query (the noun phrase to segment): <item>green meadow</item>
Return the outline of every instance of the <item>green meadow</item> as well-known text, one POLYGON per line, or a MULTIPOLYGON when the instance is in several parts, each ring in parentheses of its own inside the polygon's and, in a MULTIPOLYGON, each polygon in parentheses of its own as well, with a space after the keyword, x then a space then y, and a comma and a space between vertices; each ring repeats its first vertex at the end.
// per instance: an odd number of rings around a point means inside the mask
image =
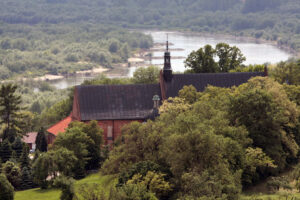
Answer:
MULTIPOLYGON (((32 189, 23 191, 19 191, 15 193, 15 200, 59 200, 60 194, 62 192, 58 189, 49 189, 43 190, 39 188, 35 188, 37 189, 32 189)), ((105 192, 109 192, 110 187, 114 185, 116 182, 116 178, 113 176, 101 176, 100 172, 95 174, 92 174, 81 180, 75 182, 75 191, 77 192, 79 188, 83 185, 87 184, 88 185, 96 184, 105 192)))

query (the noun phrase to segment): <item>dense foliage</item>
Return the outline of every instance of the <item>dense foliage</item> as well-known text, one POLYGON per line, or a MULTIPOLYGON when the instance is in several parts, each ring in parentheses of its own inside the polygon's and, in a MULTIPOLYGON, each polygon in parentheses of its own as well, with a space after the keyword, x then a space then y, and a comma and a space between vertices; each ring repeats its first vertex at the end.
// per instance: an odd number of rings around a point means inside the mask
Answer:
POLYGON ((189 55, 185 61, 185 66, 189 69, 186 71, 193 73, 208 73, 227 72, 235 70, 239 67, 244 67, 243 62, 247 59, 243 55, 239 48, 235 46, 232 47, 225 43, 218 43, 214 49, 211 45, 207 45, 200 49, 189 54, 189 55), (215 60, 217 56, 217 61, 215 60))
POLYGON ((4 174, 0 174, 0 199, 3 200, 13 200, 14 198, 14 190, 12 186, 9 182, 4 174))
POLYGON ((47 25, 48 26, 38 25, 33 26, 25 25, 10 25, 0 24, 1 29, 0 50, 0 80, 8 79, 22 73, 22 77, 30 77, 47 74, 73 74, 77 71, 84 70, 88 70, 94 68, 111 68, 113 63, 127 62, 128 57, 132 54, 133 51, 139 48, 149 48, 152 44, 151 38, 140 33, 135 33, 107 26, 97 26, 89 24, 79 24, 47 25))
POLYGON ((161 185, 159 194, 153 187, 147 187, 147 191, 153 193, 159 198, 163 196, 168 198, 191 199, 203 198, 214 199, 238 199, 243 187, 248 187, 269 176, 283 171, 292 164, 297 163, 299 148, 299 140, 297 140, 299 133, 299 108, 293 98, 298 92, 287 86, 283 86, 268 78, 257 77, 238 87, 229 89, 213 87, 209 87, 203 92, 198 92, 191 86, 185 86, 180 92, 179 97, 171 98, 160 107, 160 116, 156 120, 145 123, 133 123, 123 128, 123 139, 116 143, 103 167, 104 172, 110 174, 119 173, 119 187, 125 189, 129 187, 140 187, 140 183, 146 184, 146 180, 149 176, 156 177, 156 183, 161 185), (153 172, 157 175, 149 175, 153 172))
MULTIPOLYGON (((174 28, 205 32, 216 32, 236 34, 243 36, 249 36, 271 40, 277 40, 279 45, 286 45, 292 48, 296 49, 300 48, 299 4, 299 0, 191 0, 187 1, 179 0, 168 0, 164 1, 156 0, 149 1, 145 0, 129 0, 125 1, 119 0, 108 1, 104 0, 91 0, 83 2, 76 0, 44 0, 38 1, 30 0, 23 2, 16 0, 4 0, 0 9, 0 20, 4 23, 13 24, 27 24, 34 25, 39 24, 82 23, 87 24, 81 31, 86 32, 91 26, 91 24, 117 25, 124 28, 174 28)), ((23 49, 31 45, 22 40, 13 42, 11 45, 23 49)), ((57 31, 46 28, 46 30, 57 35, 61 35, 61 28, 57 31)), ((3 23, 1 28, 1 32, 4 36, 7 29, 3 23)), ((70 54, 70 60, 77 59, 70 54)), ((3 46, 7 46, 7 42, 4 39, 3 46)), ((28 33, 30 29, 23 30, 28 33)), ((2 71, 8 71, 4 67, 2 71)), ((114 46, 110 50, 114 51, 114 46)))

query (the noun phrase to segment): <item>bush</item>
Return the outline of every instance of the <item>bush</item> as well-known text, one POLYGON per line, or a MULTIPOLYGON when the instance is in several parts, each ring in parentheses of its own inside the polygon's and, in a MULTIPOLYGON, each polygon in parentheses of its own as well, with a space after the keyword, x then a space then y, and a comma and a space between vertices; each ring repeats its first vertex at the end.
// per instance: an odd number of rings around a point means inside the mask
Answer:
POLYGON ((13 200, 14 198, 14 189, 13 187, 7 179, 5 175, 4 174, 0 174, 0 199, 3 200, 13 200))
POLYGON ((54 180, 54 186, 61 189, 62 191, 60 198, 62 200, 71 200, 73 199, 75 195, 74 188, 74 179, 65 177, 66 176, 60 176, 54 180))
POLYGON ((147 191, 147 189, 144 185, 138 184, 128 184, 116 189, 114 189, 110 192, 109 199, 118 200, 125 200, 123 199, 130 200, 138 200, 136 199, 143 200, 158 200, 153 193, 147 191))
POLYGON ((135 164, 129 169, 127 169, 120 173, 117 186, 121 186, 127 183, 128 180, 132 179, 134 175, 139 174, 143 177, 149 172, 147 171, 157 172, 161 171, 161 167, 157 164, 150 161, 143 161, 135 164))
POLYGON ((16 188, 19 187, 21 180, 21 171, 19 167, 14 163, 9 161, 8 161, 3 165, 2 169, 2 173, 5 174, 5 175, 10 183, 16 188))

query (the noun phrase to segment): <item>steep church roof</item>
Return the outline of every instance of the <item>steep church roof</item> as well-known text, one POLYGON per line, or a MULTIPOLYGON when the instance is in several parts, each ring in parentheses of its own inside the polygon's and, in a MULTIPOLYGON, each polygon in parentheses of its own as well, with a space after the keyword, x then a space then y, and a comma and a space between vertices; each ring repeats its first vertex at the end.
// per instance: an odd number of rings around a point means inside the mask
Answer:
POLYGON ((220 87, 227 87, 238 86, 242 84, 247 82, 250 78, 258 76, 264 76, 264 72, 242 72, 238 73, 211 73, 189 74, 173 74, 172 79, 171 81, 166 81, 165 84, 165 88, 166 98, 178 96, 178 92, 186 85, 193 85, 197 90, 198 91, 204 91, 205 88, 209 85, 220 87))
POLYGON ((186 85, 192 85, 199 91, 203 91, 209 85, 220 87, 228 87, 237 86, 247 82, 251 78, 257 76, 265 76, 267 71, 263 72, 235 73, 211 73, 189 74, 174 74, 172 73, 170 52, 168 50, 168 41, 164 59, 164 67, 161 71, 159 84, 143 84, 121 85, 102 85, 76 86, 75 90, 72 115, 72 119, 81 121, 98 120, 116 120, 120 119, 127 120, 142 120, 147 119, 153 115, 153 103, 152 99, 154 95, 158 95, 163 100, 172 97, 178 96, 178 92, 186 85))
POLYGON ((77 86, 75 90, 77 94, 75 95, 78 101, 78 108, 80 115, 79 117, 81 121, 98 120, 125 119, 143 119, 150 114, 153 108, 153 103, 152 99, 155 94, 161 96, 160 85, 158 84, 133 84, 131 85, 101 85, 81 86, 77 86))

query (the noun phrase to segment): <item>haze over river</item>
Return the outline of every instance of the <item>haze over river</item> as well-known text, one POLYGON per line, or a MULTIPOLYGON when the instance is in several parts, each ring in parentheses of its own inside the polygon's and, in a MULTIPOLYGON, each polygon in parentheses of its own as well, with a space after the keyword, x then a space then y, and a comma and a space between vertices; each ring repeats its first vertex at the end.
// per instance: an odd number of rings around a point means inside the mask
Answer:
MULTIPOLYGON (((252 64, 276 63, 278 62, 287 60, 292 55, 284 51, 273 45, 264 43, 255 43, 255 41, 247 41, 242 38, 226 37, 226 38, 218 36, 204 36, 193 34, 177 32, 153 31, 143 31, 143 32, 152 36, 154 43, 165 43, 168 33, 169 42, 174 44, 170 46, 171 56, 176 57, 181 57, 181 59, 171 59, 173 71, 177 71, 182 72, 186 69, 184 66, 184 61, 183 57, 187 57, 193 50, 197 50, 207 44, 209 44, 215 47, 215 45, 221 42, 227 43, 231 46, 236 46, 240 49, 247 60, 243 63, 247 65, 252 64), (182 51, 172 51, 172 49, 182 49, 182 51)), ((91 79, 91 77, 73 77, 71 78, 67 78, 53 82, 52 84, 56 87, 61 89, 72 86, 80 84, 87 79, 91 79)), ((164 60, 162 59, 154 59, 148 64, 162 65, 164 60)), ((152 55, 154 57, 162 57, 164 52, 165 51, 154 51, 152 55)), ((136 67, 132 66, 129 70, 128 76, 132 76, 134 71, 135 71, 136 67)))

